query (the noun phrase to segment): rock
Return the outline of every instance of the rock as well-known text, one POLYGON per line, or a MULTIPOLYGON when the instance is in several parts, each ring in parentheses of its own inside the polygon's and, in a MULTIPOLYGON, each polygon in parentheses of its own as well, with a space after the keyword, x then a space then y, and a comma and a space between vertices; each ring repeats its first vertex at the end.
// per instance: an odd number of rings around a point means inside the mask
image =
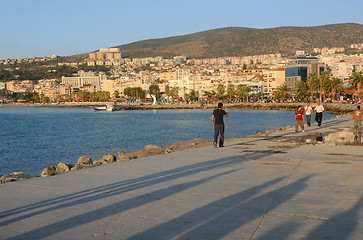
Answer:
POLYGON ((166 155, 168 153, 172 153, 173 152, 173 148, 171 147, 170 147, 165 150, 166 155))
POLYGON ((116 157, 114 155, 110 154, 106 155, 105 155, 99 160, 103 160, 110 163, 111 162, 115 162, 116 161, 116 157))
POLYGON ((118 154, 118 156, 120 160, 124 158, 125 157, 127 153, 123 151, 119 151, 118 154))
POLYGON ((130 161, 131 159, 131 157, 129 156, 123 156, 123 157, 117 160, 116 162, 130 161))
POLYGON ((70 169, 74 166, 71 164, 66 164, 62 162, 60 162, 57 166, 55 172, 56 174, 59 173, 70 171, 70 169))
POLYGON ((74 167, 71 168, 71 171, 85 168, 89 168, 94 166, 92 162, 92 164, 81 164, 77 163, 74 167))
POLYGON ((22 180, 31 178, 33 177, 23 172, 13 172, 13 173, 6 175, 2 175, 0 178, 0 183, 4 183, 6 182, 22 180))
POLYGON ((97 166, 109 163, 114 162, 116 161, 116 157, 114 155, 108 154, 109 155, 104 155, 101 159, 97 160, 96 159, 93 163, 94 166, 97 166))
POLYGON ((78 159, 77 164, 87 164, 85 165, 89 164, 93 164, 91 157, 87 156, 82 156, 78 159))
POLYGON ((51 176, 56 174, 56 168, 53 166, 47 166, 41 173, 41 177, 51 176))
POLYGON ((144 150, 148 150, 159 149, 162 147, 156 145, 148 144, 150 145, 146 145, 144 148, 144 150))

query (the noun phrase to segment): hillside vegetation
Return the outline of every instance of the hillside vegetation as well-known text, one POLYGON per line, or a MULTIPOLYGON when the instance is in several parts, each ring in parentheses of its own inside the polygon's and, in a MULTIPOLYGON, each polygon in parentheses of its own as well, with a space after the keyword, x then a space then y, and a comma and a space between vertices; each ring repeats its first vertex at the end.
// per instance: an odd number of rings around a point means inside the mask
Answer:
POLYGON ((116 46, 121 48, 123 57, 149 57, 162 56, 168 58, 181 55, 191 58, 196 58, 234 56, 243 56, 276 53, 280 53, 284 56, 291 56, 298 50, 304 50, 310 53, 313 48, 334 47, 347 47, 351 44, 356 43, 363 43, 363 24, 346 23, 311 27, 285 27, 261 29, 238 27, 232 27, 210 30, 187 35, 157 39, 144 40, 124 45, 116 46))

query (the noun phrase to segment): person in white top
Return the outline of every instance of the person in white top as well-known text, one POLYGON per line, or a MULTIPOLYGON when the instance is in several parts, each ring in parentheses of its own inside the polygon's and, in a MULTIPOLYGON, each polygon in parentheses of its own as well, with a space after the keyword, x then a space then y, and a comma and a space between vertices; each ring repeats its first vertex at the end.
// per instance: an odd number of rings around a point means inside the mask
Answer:
POLYGON ((312 107, 311 107, 309 102, 308 102, 304 109, 305 111, 306 119, 308 127, 309 126, 311 126, 311 116, 313 116, 313 111, 312 107))
POLYGON ((325 110, 323 106, 320 104, 320 100, 318 98, 317 102, 317 105, 314 110, 316 112, 315 119, 318 124, 319 128, 321 126, 322 120, 323 115, 325 110))

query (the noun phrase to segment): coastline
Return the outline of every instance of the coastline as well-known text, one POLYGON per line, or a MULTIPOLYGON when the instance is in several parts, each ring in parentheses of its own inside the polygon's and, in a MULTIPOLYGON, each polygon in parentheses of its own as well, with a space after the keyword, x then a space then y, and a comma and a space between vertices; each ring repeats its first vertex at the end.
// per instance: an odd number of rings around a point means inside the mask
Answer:
MULTIPOLYGON (((121 110, 171 110, 180 109, 212 109, 216 108, 216 103, 210 104, 201 104, 197 103, 189 104, 178 104, 180 103, 172 104, 159 104, 155 105, 139 104, 126 104, 114 103, 114 107, 118 108, 121 110)), ((276 103, 252 102, 254 103, 246 102, 240 103, 224 103, 224 107, 227 109, 249 109, 272 110, 294 110, 300 105, 305 105, 305 103, 276 103)), ((93 107, 104 106, 111 103, 103 102, 66 102, 68 103, 45 104, 36 103, 34 104, 28 103, 24 103, 4 104, 0 106, 26 106, 49 107, 93 107)), ((334 103, 322 103, 326 111, 331 113, 342 114, 346 113, 353 112, 357 105, 352 104, 334 103)), ((311 104, 314 106, 314 103, 311 104)))

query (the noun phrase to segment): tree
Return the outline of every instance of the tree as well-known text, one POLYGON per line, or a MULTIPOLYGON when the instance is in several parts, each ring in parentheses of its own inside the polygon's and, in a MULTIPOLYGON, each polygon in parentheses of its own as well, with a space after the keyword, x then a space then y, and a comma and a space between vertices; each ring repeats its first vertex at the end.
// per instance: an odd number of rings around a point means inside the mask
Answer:
POLYGON ((312 100, 314 96, 314 94, 318 91, 319 85, 319 79, 317 78, 315 73, 310 73, 308 77, 307 84, 308 88, 308 92, 309 91, 311 95, 310 96, 312 100))
POLYGON ((297 96, 298 99, 305 99, 307 96, 308 91, 308 87, 307 83, 306 83, 302 81, 298 81, 295 86, 295 89, 297 96))
POLYGON ((227 87, 227 95, 230 101, 231 101, 231 100, 235 95, 235 88, 233 84, 229 84, 227 87))
POLYGON ((225 87, 224 84, 220 83, 217 87, 217 97, 221 99, 223 96, 225 91, 225 87))
POLYGON ((287 100, 290 96, 290 89, 286 86, 288 85, 284 84, 280 86, 279 86, 274 93, 274 98, 276 99, 280 99, 287 100))
POLYGON ((89 101, 90 99, 90 93, 88 91, 84 90, 80 90, 77 94, 77 98, 79 98, 81 100, 85 101, 89 101))
POLYGON ((323 100, 322 97, 324 93, 324 87, 326 84, 330 79, 330 73, 326 71, 322 71, 324 72, 321 72, 319 79, 319 98, 321 102, 323 100))
POLYGON ((241 84, 239 84, 236 88, 236 94, 240 101, 243 100, 243 99, 245 95, 245 86, 241 84))
POLYGON ((152 97, 152 95, 156 97, 157 100, 159 98, 160 90, 159 86, 157 84, 153 84, 149 86, 149 93, 152 97))
POLYGON ((193 101, 196 100, 196 94, 195 90, 191 89, 193 90, 190 90, 189 95, 189 100, 193 101))
POLYGON ((132 97, 132 89, 130 87, 126 87, 124 90, 124 95, 129 96, 127 97, 132 97))
POLYGON ((350 88, 356 89, 357 90, 361 90, 363 87, 363 72, 361 71, 357 72, 354 72, 350 78, 350 88))
POLYGON ((136 87, 132 88, 128 87, 124 89, 124 94, 129 97, 133 99, 137 99, 145 97, 145 91, 140 87, 136 87))
POLYGON ((337 93, 342 92, 344 89, 343 81, 339 78, 335 78, 337 77, 330 79, 325 82, 325 92, 329 94, 333 98, 331 99, 335 99, 337 93))
POLYGON ((119 98, 120 96, 119 92, 120 91, 116 90, 113 92, 113 96, 116 98, 119 98))

